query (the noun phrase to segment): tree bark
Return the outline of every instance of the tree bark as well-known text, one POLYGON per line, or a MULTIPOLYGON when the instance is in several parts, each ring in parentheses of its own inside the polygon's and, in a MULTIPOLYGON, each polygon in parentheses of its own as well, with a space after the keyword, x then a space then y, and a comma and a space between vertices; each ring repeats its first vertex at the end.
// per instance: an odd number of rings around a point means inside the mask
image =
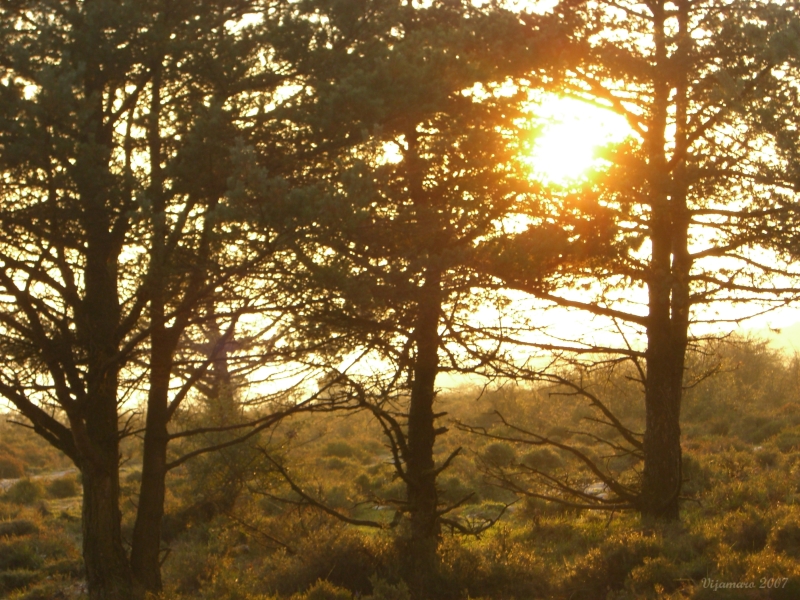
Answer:
POLYGON ((164 350, 156 352, 156 339, 153 343, 151 385, 148 397, 148 405, 143 453, 142 474, 136 519, 132 538, 131 565, 134 575, 144 586, 147 591, 159 592, 162 588, 160 557, 162 525, 164 510, 167 451, 169 439, 167 427, 168 419, 168 393, 173 351, 169 350, 166 356, 164 350))
POLYGON ((151 241, 149 278, 150 292, 150 373, 139 502, 132 540, 131 565, 134 574, 147 591, 158 593, 162 588, 160 568, 161 535, 164 509, 169 417, 169 388, 177 339, 174 333, 166 325, 168 271, 166 245, 168 230, 163 185, 161 131, 159 121, 161 114, 161 55, 154 63, 148 129, 148 146, 151 169, 151 185, 153 232, 151 241))
POLYGON ((410 521, 410 530, 407 542, 410 581, 414 587, 423 587, 432 575, 436 565, 440 528, 438 509, 438 493, 436 487, 436 472, 433 451, 436 435, 433 406, 435 398, 435 382, 438 371, 438 351, 440 343, 438 328, 441 309, 441 276, 436 268, 428 268, 419 301, 414 336, 417 353, 413 368, 413 381, 408 416, 406 468, 406 482, 410 521))
POLYGON ((93 600, 133 600, 141 597, 141 593, 135 585, 122 542, 120 526, 121 515, 119 509, 119 481, 117 467, 117 458, 115 454, 107 468, 92 466, 81 469, 83 485, 82 531, 83 537, 83 555, 86 569, 89 598, 93 600))
MULTIPOLYGON (((654 11, 656 65, 666 67, 654 77, 654 107, 649 142, 651 209, 650 235, 652 250, 648 287, 650 312, 648 316, 646 361, 647 373, 645 397, 646 425, 643 443, 644 463, 640 501, 640 513, 645 517, 672 520, 679 519, 679 498, 682 482, 682 462, 680 420, 686 350, 688 342, 691 258, 688 247, 690 216, 687 204, 687 189, 684 158, 680 158, 671 170, 668 166, 666 130, 668 109, 672 87, 665 74, 671 71, 665 68, 677 58, 667 59, 664 6, 662 2, 654 11)), ((687 149, 687 94, 686 73, 682 71, 675 90, 675 155, 682 157, 687 149)), ((681 0, 678 11, 680 52, 684 50, 687 39, 688 6, 681 0)))

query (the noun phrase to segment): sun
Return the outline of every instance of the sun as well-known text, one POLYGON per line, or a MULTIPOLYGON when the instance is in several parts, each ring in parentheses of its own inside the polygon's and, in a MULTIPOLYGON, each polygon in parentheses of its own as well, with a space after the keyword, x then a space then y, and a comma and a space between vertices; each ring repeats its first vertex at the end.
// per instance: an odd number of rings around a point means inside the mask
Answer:
POLYGON ((611 143, 618 143, 632 135, 632 131, 624 117, 611 111, 579 100, 549 95, 531 108, 537 123, 541 123, 541 129, 533 142, 533 150, 525 162, 530 165, 534 177, 547 183, 565 185, 583 178, 591 168, 602 165, 603 161, 598 156, 598 149, 611 143))

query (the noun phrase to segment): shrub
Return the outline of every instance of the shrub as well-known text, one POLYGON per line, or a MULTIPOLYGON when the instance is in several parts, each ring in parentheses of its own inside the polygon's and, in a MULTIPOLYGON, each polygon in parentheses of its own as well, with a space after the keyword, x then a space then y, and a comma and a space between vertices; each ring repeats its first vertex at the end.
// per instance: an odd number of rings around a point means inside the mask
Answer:
POLYGON ((800 558, 800 525, 795 521, 791 520, 785 522, 774 530, 772 540, 772 545, 776 551, 782 552, 794 558, 800 558))
POLYGON ((326 445, 323 452, 324 455, 342 458, 348 458, 353 456, 355 452, 354 448, 351 445, 344 441, 334 441, 336 442, 331 442, 326 445))
POLYGON ((397 584, 391 584, 384 580, 379 578, 376 575, 370 578, 373 588, 373 592, 371 596, 365 597, 365 600, 411 600, 410 592, 408 586, 402 581, 397 584))
POLYGON ((5 537, 15 537, 38 533, 39 530, 36 524, 28 520, 21 519, 4 522, 0 522, 0 538, 5 537))
POLYGON ((513 463, 516 457, 516 452, 509 444, 502 442, 495 442, 486 446, 482 453, 484 460, 492 466, 499 467, 506 467, 513 463))
POLYGON ((350 507, 352 503, 349 496, 349 492, 348 488, 342 485, 335 485, 326 493, 326 504, 332 508, 340 509, 350 507))
POLYGON ((38 570, 43 565, 43 559, 37 552, 35 547, 30 543, 28 539, 16 539, 0 544, 0 571, 17 570, 38 570))
POLYGON ((293 596, 293 600, 352 600, 353 596, 348 590, 336 586, 325 580, 318 580, 315 584, 308 589, 304 594, 293 596))
POLYGON ((23 569, 0 572, 0 593, 7 593, 17 589, 26 587, 41 577, 40 573, 36 571, 23 569))
POLYGON ((14 479, 23 477, 25 473, 24 466, 22 462, 13 456, 6 454, 0 454, 0 479, 14 479))
POLYGON ((787 453, 793 450, 800 448, 800 429, 794 427, 794 429, 783 431, 775 437, 775 444, 782 453, 787 453))
POLYGON ((78 490, 77 483, 74 477, 70 476, 65 476, 52 480, 47 487, 47 492, 50 497, 60 499, 73 497, 78 494, 78 490))
POLYGON ((85 577, 85 569, 83 560, 80 558, 64 558, 46 565, 44 570, 49 576, 60 575, 76 578, 85 577))
POLYGON ((683 455, 682 466, 682 471, 684 479, 682 490, 684 494, 693 495, 708 490, 712 485, 712 476, 710 471, 693 456, 687 453, 683 455))
POLYGON ((462 539, 451 537, 443 539, 441 550, 441 563, 434 584, 427 597, 442 600, 488 597, 500 599, 521 599, 552 597, 548 582, 553 578, 542 567, 541 561, 531 549, 522 546, 514 541, 509 530, 503 527, 487 535, 485 542, 478 544, 467 543, 462 539))
POLYGON ((21 479, 10 487, 4 495, 4 499, 15 504, 31 505, 43 497, 42 485, 29 479, 21 479))
POLYGON ((612 537, 598 547, 590 550, 588 554, 577 562, 575 574, 571 583, 574 590, 573 598, 593 599, 606 597, 608 592, 620 590, 624 587, 626 579, 633 569, 644 564, 646 558, 656 558, 660 551, 655 539, 636 533, 619 534, 612 537))
POLYGON ((559 454, 550 448, 540 448, 527 453, 521 460, 522 464, 539 471, 549 472, 564 467, 564 461, 559 454))
POLYGON ((780 454, 772 448, 764 448, 755 453, 756 461, 763 467, 775 467, 779 465, 780 461, 780 454))
POLYGON ((636 597, 642 597, 657 590, 671 592, 677 589, 680 576, 677 566, 670 560, 665 557, 645 558, 643 564, 631 570, 627 587, 633 591, 636 597))
POLYGON ((566 427, 557 425, 549 429, 546 434, 546 437, 558 442, 564 441, 570 439, 572 435, 571 431, 566 427))
POLYGON ((325 462, 325 466, 328 470, 335 471, 343 470, 347 467, 348 463, 340 458, 335 456, 330 458, 325 462))
POLYGON ((478 502, 477 494, 469 495, 474 491, 464 485, 461 478, 457 476, 452 476, 444 480, 441 484, 440 498, 445 502, 453 504, 453 503, 460 502, 469 496, 468 500, 464 503, 473 503, 478 502))
POLYGON ((724 537, 725 541, 731 544, 736 550, 746 552, 757 552, 763 549, 766 545, 769 534, 769 529, 767 521, 758 511, 739 511, 727 516, 723 522, 724 537))

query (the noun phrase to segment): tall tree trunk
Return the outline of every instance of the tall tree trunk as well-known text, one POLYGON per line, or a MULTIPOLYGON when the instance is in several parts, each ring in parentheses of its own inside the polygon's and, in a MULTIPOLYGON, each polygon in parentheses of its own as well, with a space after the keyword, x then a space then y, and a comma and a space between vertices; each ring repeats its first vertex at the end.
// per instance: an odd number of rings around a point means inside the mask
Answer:
POLYGON ((131 564, 134 574, 149 592, 160 592, 162 588, 160 568, 161 535, 164 510, 167 449, 169 438, 167 426, 169 421, 169 388, 176 342, 175 334, 166 327, 166 302, 168 270, 166 254, 166 242, 168 231, 163 186, 161 131, 159 121, 161 114, 161 54, 154 64, 148 128, 148 146, 151 171, 151 185, 153 232, 151 242, 149 282, 150 288, 150 326, 151 330, 150 373, 143 453, 142 476, 136 520, 132 539, 131 564))
POLYGON ((141 597, 140 592, 134 588, 134 582, 123 545, 120 527, 118 460, 115 452, 110 447, 106 449, 111 456, 106 457, 106 465, 86 465, 81 469, 83 484, 82 530, 83 538, 83 553, 86 570, 89 595, 91 600, 131 600, 141 597))
MULTIPOLYGON (((83 554, 86 568, 89 597, 93 600, 128 600, 142 596, 131 572, 122 540, 119 501, 119 431, 117 406, 118 374, 117 354, 119 347, 117 327, 120 321, 117 267, 120 247, 111 233, 111 212, 108 208, 112 179, 109 170, 111 132, 104 122, 102 101, 103 75, 95 60, 89 60, 83 85, 93 111, 88 114, 82 132, 82 144, 76 160, 76 182, 81 201, 83 226, 86 232, 85 298, 76 316, 78 337, 87 349, 86 397, 84 403, 68 412, 83 479, 83 554)), ((87 13, 95 7, 87 2, 87 13)))
MULTIPOLYGON (((675 521, 679 518, 679 498, 682 482, 682 463, 680 419, 685 361, 688 338, 690 300, 690 273, 692 262, 688 247, 690 212, 687 205, 687 190, 685 156, 687 149, 687 84, 685 71, 680 71, 675 92, 675 165, 669 171, 666 150, 667 108, 672 88, 663 74, 655 76, 653 126, 649 131, 652 209, 650 234, 652 246, 651 270, 648 285, 650 310, 647 334, 646 428, 643 442, 644 462, 640 507, 642 516, 675 521)), ((663 71, 670 72, 666 51, 665 16, 662 3, 654 13, 656 65, 664 65, 663 71)), ((688 47, 688 3, 680 0, 678 9, 679 51, 669 62, 679 60, 688 47)))
POLYGON ((172 360, 172 349, 162 347, 165 342, 153 340, 153 350, 151 354, 151 376, 143 452, 142 475, 136 520, 132 537, 131 564, 135 577, 143 584, 146 590, 158 593, 162 588, 160 557, 162 525, 164 511, 167 452, 169 437, 167 427, 168 419, 168 393, 172 360))
POLYGON ((435 568, 440 531, 436 482, 436 473, 433 452, 436 435, 433 405, 435 397, 435 382, 438 371, 438 352, 440 341, 438 329, 441 307, 441 276, 436 268, 429 268, 422 288, 414 334, 417 353, 413 371, 414 375, 408 417, 406 469, 406 479, 410 516, 410 535, 409 546, 412 574, 422 584, 435 568))
POLYGON ((646 425, 643 443, 644 465, 640 503, 640 511, 643 516, 667 520, 677 520, 679 516, 678 498, 681 487, 680 407, 682 395, 683 353, 680 349, 680 343, 673 340, 669 329, 653 331, 649 338, 647 354, 646 425))
POLYGON ((648 284, 649 312, 647 331, 645 404, 646 412, 646 424, 643 442, 644 462, 640 503, 640 511, 643 516, 669 520, 678 519, 678 498, 681 482, 680 413, 686 335, 673 331, 672 312, 672 227, 669 201, 663 191, 665 184, 663 179, 654 185, 651 219, 652 254, 648 284))
POLYGON ((122 541, 119 502, 119 439, 117 405, 118 368, 115 362, 117 349, 116 330, 119 320, 115 261, 102 204, 102 191, 87 186, 85 190, 88 239, 84 312, 80 320, 80 334, 85 337, 88 349, 87 391, 85 404, 68 415, 79 458, 78 463, 83 479, 83 552, 87 575, 89 595, 92 600, 126 600, 139 597, 122 541))

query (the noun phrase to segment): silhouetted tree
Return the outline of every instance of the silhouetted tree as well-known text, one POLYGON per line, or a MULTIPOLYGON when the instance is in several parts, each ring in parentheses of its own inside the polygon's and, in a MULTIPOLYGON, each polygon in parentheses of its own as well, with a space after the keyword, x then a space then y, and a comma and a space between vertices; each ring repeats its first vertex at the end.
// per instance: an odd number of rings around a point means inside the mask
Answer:
MULTIPOLYGON (((642 385, 646 410, 643 439, 610 415, 603 401, 581 382, 548 373, 543 378, 567 385, 590 402, 625 441, 627 450, 643 457, 641 480, 632 487, 615 489, 612 478, 606 481, 613 491, 606 504, 632 506, 646 516, 677 520, 681 482, 680 409, 685 380, 685 356, 692 339, 691 323, 720 323, 745 316, 741 310, 721 317, 714 312, 751 302, 751 313, 785 303, 797 295, 796 272, 784 256, 796 216, 796 173, 789 148, 796 148, 796 129, 787 128, 797 110, 797 17, 791 6, 781 3, 727 2, 680 0, 676 1, 573 3, 574 13, 583 15, 585 26, 574 30, 572 58, 561 92, 622 114, 632 129, 630 140, 605 153, 611 166, 588 182, 582 191, 616 212, 614 230, 626 251, 591 271, 574 271, 573 278, 597 282, 587 291, 600 290, 592 300, 571 293, 545 294, 527 284, 524 268, 505 280, 509 285, 565 307, 582 309, 624 334, 619 353, 634 365, 633 375, 642 385)), ((573 346, 589 356, 610 350, 585 340, 573 346)), ((568 487, 584 502, 588 498, 580 488, 568 487)), ((548 441, 533 435, 536 443, 548 441)))

